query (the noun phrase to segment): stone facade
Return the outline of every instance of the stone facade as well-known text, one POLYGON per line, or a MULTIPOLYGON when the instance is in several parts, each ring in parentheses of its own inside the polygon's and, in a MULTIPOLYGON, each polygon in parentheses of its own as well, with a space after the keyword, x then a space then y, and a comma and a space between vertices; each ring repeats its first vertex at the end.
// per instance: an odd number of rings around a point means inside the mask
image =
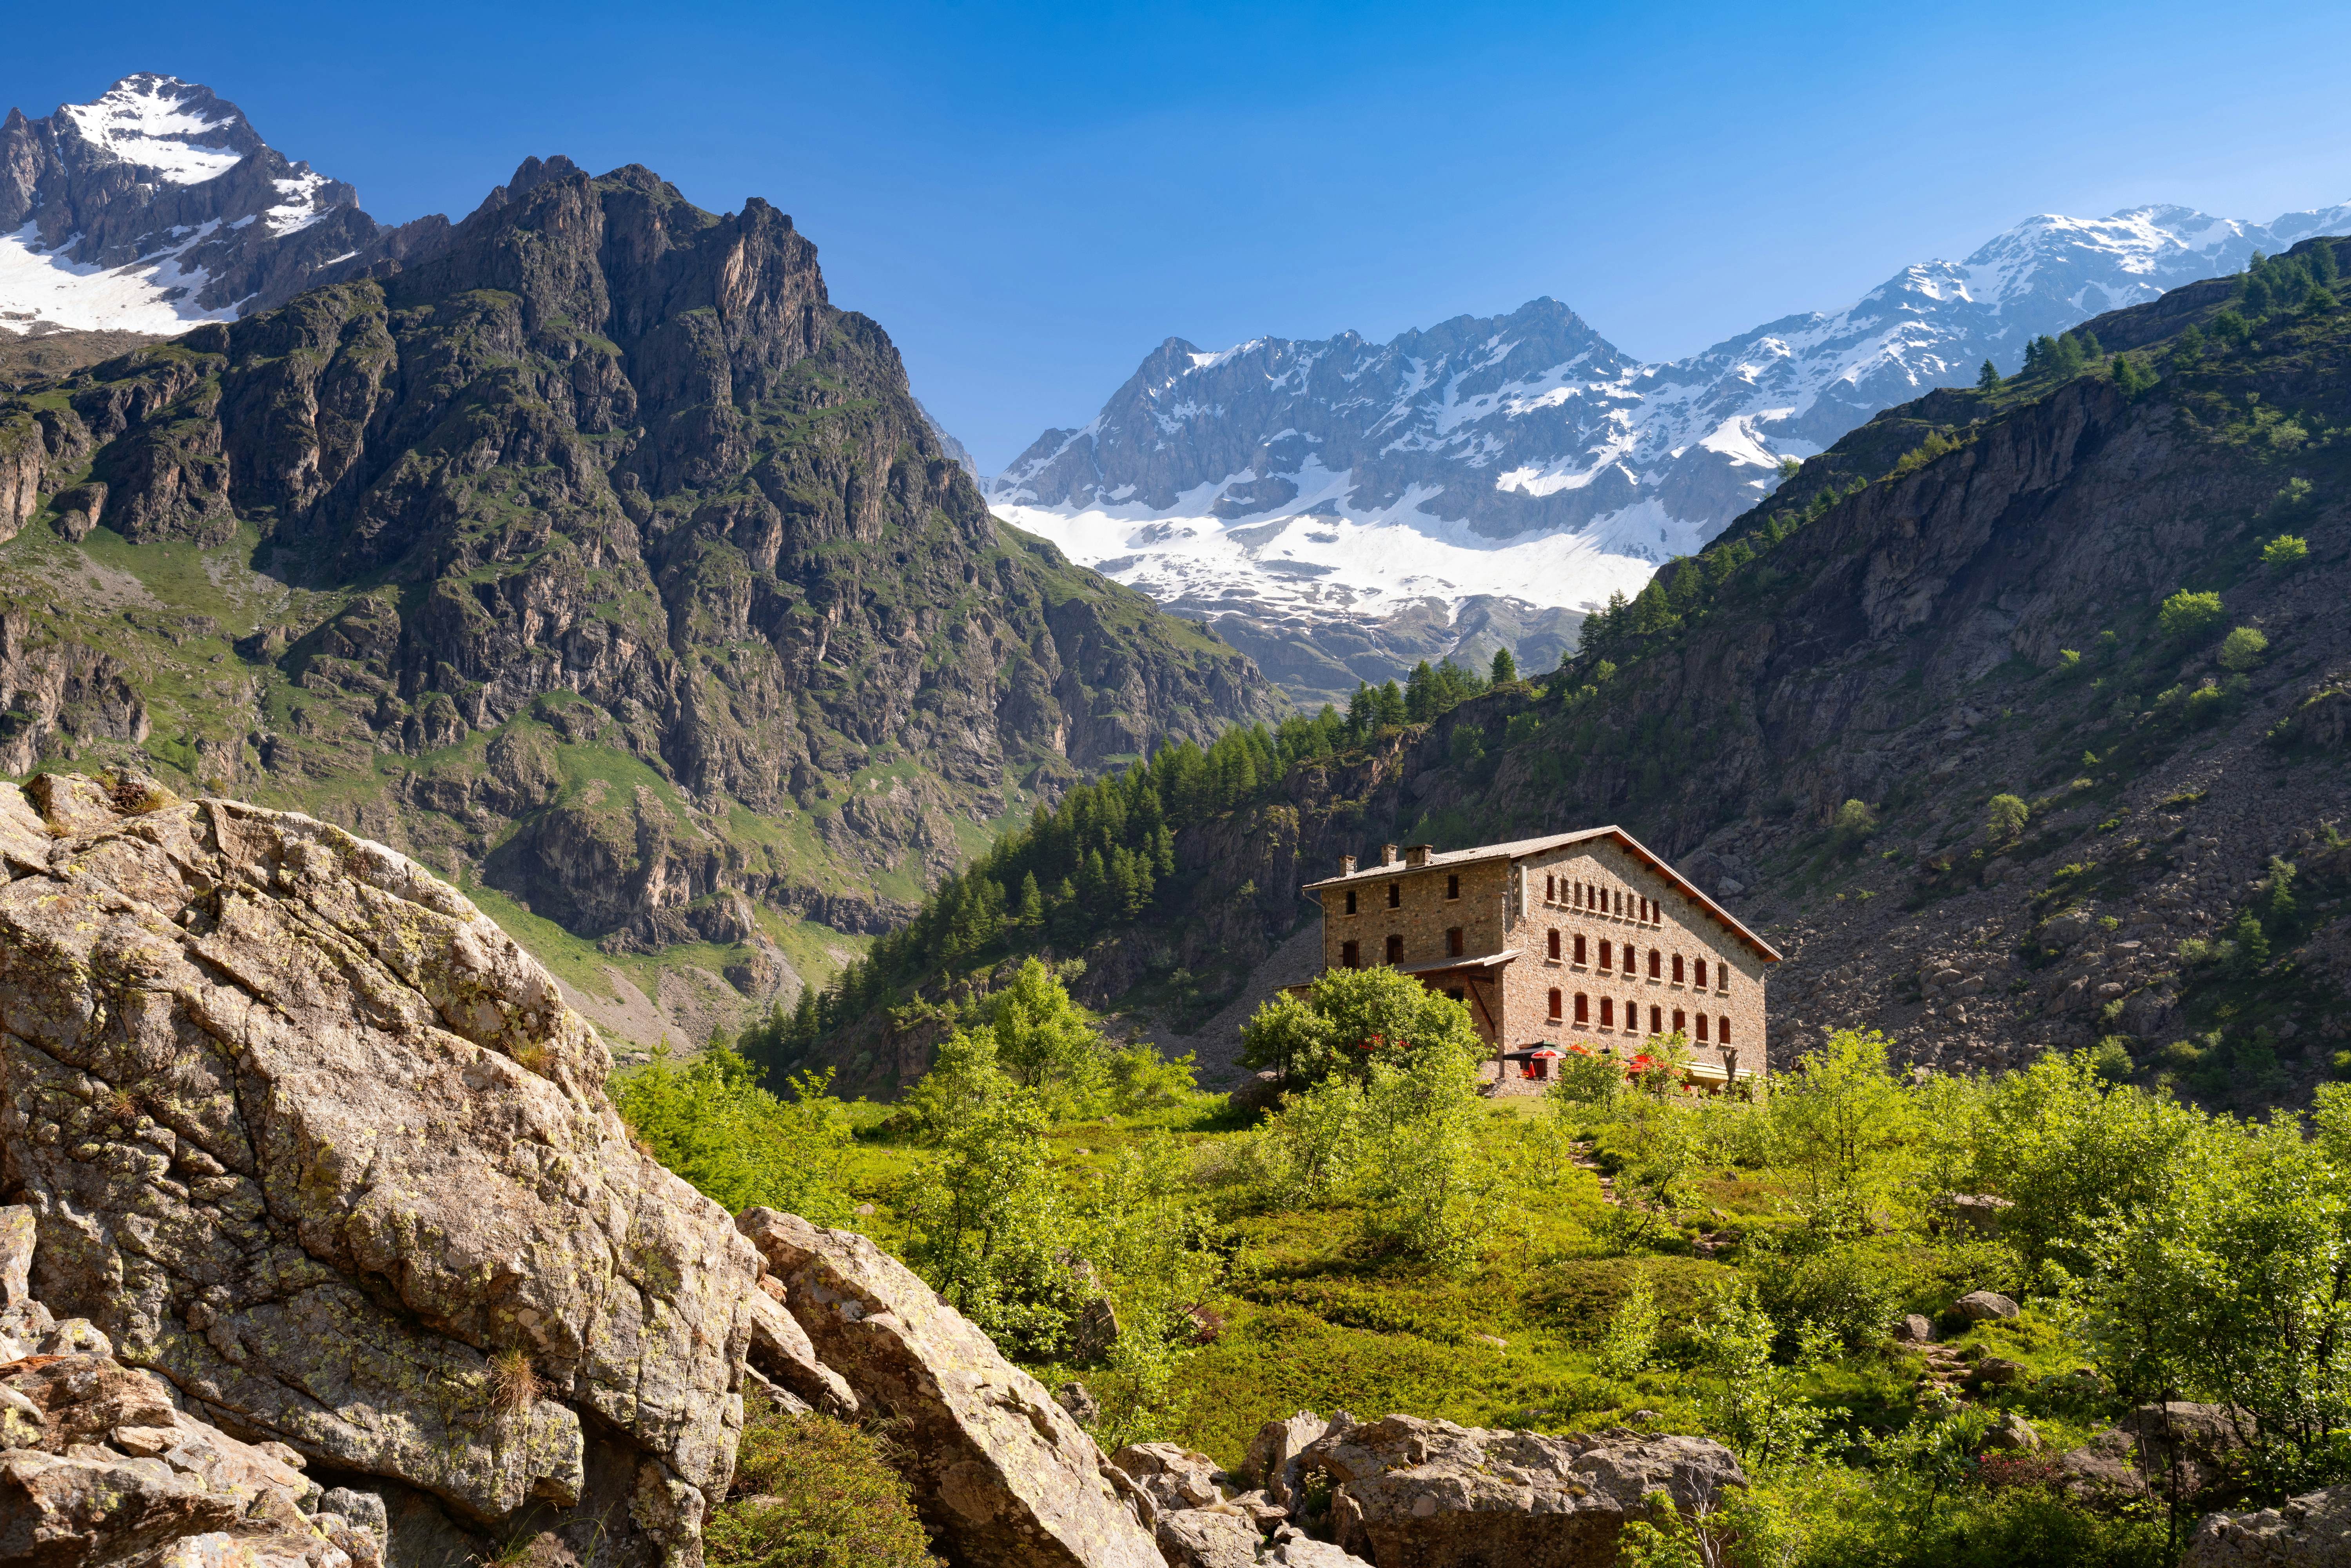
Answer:
POLYGON ((1685 1034, 1695 1078, 1721 1082, 1764 1072, 1766 974, 1780 956, 1765 942, 1619 828, 1606 828, 1441 853, 1426 846, 1385 847, 1383 861, 1307 886, 1322 905, 1325 967, 1392 964, 1465 1002, 1482 1038, 1502 1051, 1583 1046, 1629 1059, 1657 1036, 1685 1034))

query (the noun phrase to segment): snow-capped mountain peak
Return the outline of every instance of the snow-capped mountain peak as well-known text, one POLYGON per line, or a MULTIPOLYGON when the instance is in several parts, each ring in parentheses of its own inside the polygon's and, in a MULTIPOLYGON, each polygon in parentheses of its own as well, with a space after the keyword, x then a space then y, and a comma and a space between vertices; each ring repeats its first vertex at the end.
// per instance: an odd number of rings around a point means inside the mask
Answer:
POLYGON ((280 303, 388 235, 356 205, 352 187, 285 159, 263 141, 243 112, 203 86, 166 75, 141 73, 124 78, 89 103, 66 105, 37 120, 13 110, 0 124, 0 330, 19 334, 98 329, 169 334, 280 303))
MULTIPOLYGON (((1543 298, 1494 319, 1463 317, 1376 345, 1351 332, 1312 342, 1264 337, 1216 352, 1169 338, 1083 428, 1047 432, 990 486, 999 514, 1184 613, 1207 616, 1277 672, 1266 638, 1361 639, 1402 616, 1460 621, 1465 606, 1508 601, 1518 622, 1560 638, 1614 591, 1635 591, 1661 561, 1696 549, 1771 489, 1783 459, 1816 454, 1862 421, 1932 386, 1970 381, 1986 359, 2014 370, 2029 340, 2323 233, 2351 233, 2351 204, 2252 224, 2156 204, 2087 219, 2044 213, 2018 224, 1960 260, 1911 264, 1841 311, 1792 314, 1673 362, 1635 362, 1561 303, 1543 298)), ((1303 695, 1353 678, 1328 666, 1290 685, 1303 695)), ((1346 667, 1372 674, 1370 655, 1346 667)))
POLYGON ((240 113, 214 96, 210 89, 167 76, 141 73, 123 78, 90 104, 63 106, 58 114, 74 127, 83 142, 165 183, 194 185, 225 173, 260 143, 240 113))

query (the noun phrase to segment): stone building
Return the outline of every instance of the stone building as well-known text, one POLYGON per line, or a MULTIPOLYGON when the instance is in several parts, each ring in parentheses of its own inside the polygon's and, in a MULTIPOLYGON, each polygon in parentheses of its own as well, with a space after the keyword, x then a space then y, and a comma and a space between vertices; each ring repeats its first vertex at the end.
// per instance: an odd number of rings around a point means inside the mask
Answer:
POLYGON ((1604 827, 1440 853, 1428 845, 1384 846, 1380 863, 1362 867, 1344 856, 1340 875, 1305 885, 1323 908, 1324 967, 1394 967, 1466 1003, 1482 1038, 1501 1054, 1581 1046, 1629 1060, 1655 1037, 1685 1034, 1695 1080, 1722 1083, 1765 1072, 1765 976, 1781 956, 1773 947, 1620 827, 1604 827))

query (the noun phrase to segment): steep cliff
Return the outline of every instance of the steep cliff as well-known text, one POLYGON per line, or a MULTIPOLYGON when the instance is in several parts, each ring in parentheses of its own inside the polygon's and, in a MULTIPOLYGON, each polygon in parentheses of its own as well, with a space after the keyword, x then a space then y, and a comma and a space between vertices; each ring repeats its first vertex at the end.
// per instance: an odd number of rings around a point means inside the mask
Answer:
MULTIPOLYGON (((2116 1071, 2167 1076, 2208 1096, 2276 1100, 2331 1070, 2351 965, 2351 878, 2331 832, 2351 806, 2341 758, 2350 662, 2351 319, 2317 284, 2321 240, 2295 247, 2288 273, 2202 282, 2089 324, 2110 357, 1905 404, 1850 434, 1625 612, 1596 621, 1586 650, 1555 677, 1499 691, 1322 762, 1295 765, 1248 808, 1176 836, 1176 870, 1144 919, 1086 950, 1093 999, 1174 1010, 1191 1028, 1311 913, 1296 885, 1384 840, 1455 845, 1621 821, 1765 928, 1790 958, 1774 980, 1772 1051, 1781 1060, 1833 1023, 1886 1027, 1907 1058, 1931 1064, 2007 1063, 2044 1047, 2119 1046, 2116 1071), (2022 826, 1986 825, 1996 795, 2018 797, 2022 826), (2162 610, 2180 590, 2217 595, 2208 609, 2162 610)), ((871 1049, 873 1014, 829 1049, 871 1049)))
POLYGON ((765 202, 714 216, 640 167, 594 179, 560 159, 528 162, 465 221, 274 311, 203 328, 0 402, 0 769, 141 747, 165 776, 311 810, 481 880, 574 936, 639 950, 685 940, 758 948, 779 969, 760 911, 792 911, 851 932, 881 929, 1010 811, 1171 737, 1204 737, 1274 702, 1251 664, 1226 645, 996 522, 920 413, 894 348, 875 322, 830 304, 812 246, 765 202))

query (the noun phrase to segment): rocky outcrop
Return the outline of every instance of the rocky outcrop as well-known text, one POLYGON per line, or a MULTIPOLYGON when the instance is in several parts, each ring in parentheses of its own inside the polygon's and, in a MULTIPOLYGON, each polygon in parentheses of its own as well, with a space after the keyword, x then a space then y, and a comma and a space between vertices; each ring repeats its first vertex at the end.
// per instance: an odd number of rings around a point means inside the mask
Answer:
POLYGON ((2216 1513, 2202 1520, 2190 1538, 2179 1568, 2333 1568, 2351 1560, 2351 1487, 2337 1486, 2294 1498, 2277 1508, 2240 1514, 2216 1513))
POLYGON ((1687 1437, 1651 1437, 1623 1430, 1562 1437, 1462 1427, 1450 1423, 1393 1414, 1375 1422, 1335 1428, 1305 1447, 1298 1458, 1302 1472, 1322 1471, 1332 1481, 1331 1527, 1339 1544, 1384 1568, 1465 1568, 1502 1562, 1531 1568, 1603 1568, 1615 1562, 1618 1540, 1627 1521, 1650 1517, 1652 1494, 1664 1493, 1685 1512, 1711 1509, 1746 1479, 1732 1453, 1717 1442, 1687 1437))
POLYGON ((822 1229, 787 1213, 754 1207, 737 1221, 784 1288, 788 1302, 824 1364, 839 1372, 866 1405, 900 1424, 898 1440, 910 1458, 918 1511, 956 1563, 1006 1568, 1158 1568, 1162 1556, 1140 1517, 1134 1483, 1108 1464, 1094 1443, 1035 1379, 1007 1362, 987 1337, 868 1239, 850 1232, 822 1229))
POLYGON ((0 1185, 33 1215, 32 1292, 52 1310, 96 1325, 122 1362, 165 1377, 184 1411, 394 1500, 394 1525, 479 1540, 549 1531, 585 1563, 695 1563, 703 1509, 731 1475, 749 1322, 741 1309, 760 1265, 722 1211, 636 1149, 601 1088, 611 1061, 544 972, 463 897, 396 853, 311 819, 217 800, 178 801, 151 781, 43 775, 25 793, 0 785, 0 1185))
POLYGON ((2084 1446, 2060 1457, 2060 1472, 2068 1492, 2085 1500, 2106 1506, 2121 1506, 2149 1500, 2191 1500, 2238 1476, 2252 1429, 2251 1416, 2224 1406, 2187 1402, 2139 1406, 2084 1446))

